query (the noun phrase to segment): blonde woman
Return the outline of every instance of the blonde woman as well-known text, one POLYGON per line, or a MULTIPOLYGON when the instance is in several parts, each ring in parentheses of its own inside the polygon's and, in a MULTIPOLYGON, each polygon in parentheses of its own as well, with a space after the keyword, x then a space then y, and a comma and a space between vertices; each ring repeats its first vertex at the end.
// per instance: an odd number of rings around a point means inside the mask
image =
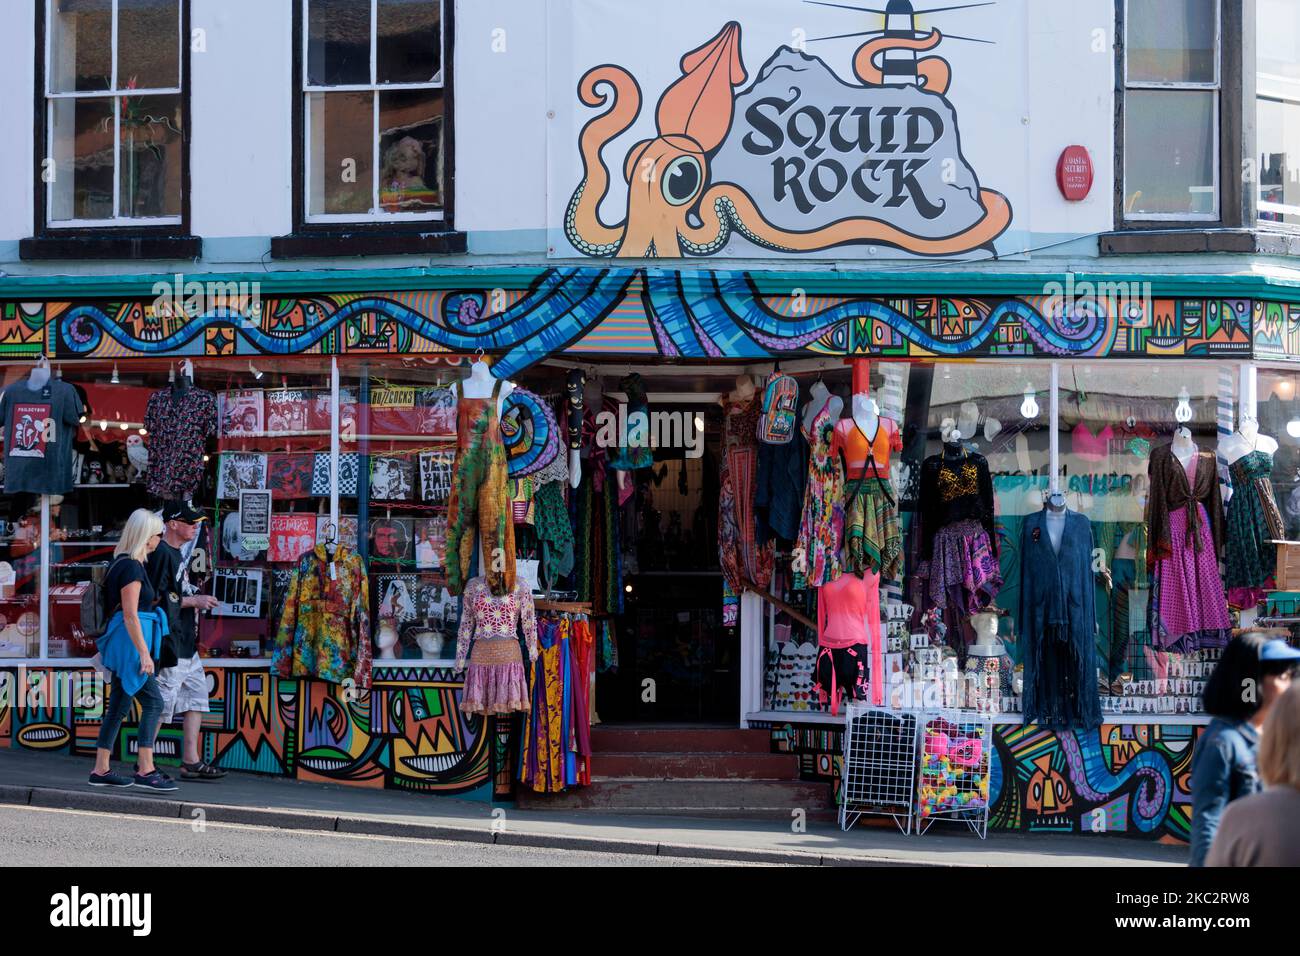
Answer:
POLYGON ((1300 686, 1293 686, 1277 700, 1263 726, 1258 758, 1259 771, 1266 788, 1261 792, 1233 802, 1225 810, 1207 860, 1209 866, 1241 866, 1300 867, 1300 686))
POLYGON ((158 791, 174 791, 178 785, 153 765, 153 748, 162 717, 163 696, 155 678, 155 661, 168 628, 165 610, 156 607, 157 596, 147 574, 145 562, 160 540, 165 527, 159 514, 140 508, 130 515, 101 588, 108 625, 97 646, 105 668, 112 673, 112 689, 98 733, 95 767, 88 779, 92 786, 123 788, 135 786, 158 791), (133 698, 142 704, 138 733, 137 768, 133 778, 113 773, 110 763, 113 746, 133 698))

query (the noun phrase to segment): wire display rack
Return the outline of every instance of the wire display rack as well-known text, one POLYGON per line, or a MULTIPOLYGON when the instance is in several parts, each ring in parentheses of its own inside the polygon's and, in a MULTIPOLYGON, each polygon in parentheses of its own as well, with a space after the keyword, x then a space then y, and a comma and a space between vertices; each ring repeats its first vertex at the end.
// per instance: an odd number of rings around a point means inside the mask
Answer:
POLYGON ((991 716, 962 711, 945 710, 928 712, 921 718, 919 779, 916 794, 917 834, 924 834, 936 820, 948 820, 965 824, 982 839, 986 838, 989 810, 990 765, 993 742, 993 722, 991 716))
POLYGON ((915 820, 918 731, 920 724, 917 714, 876 708, 858 700, 847 703, 844 739, 844 763, 840 809, 840 829, 847 830, 864 814, 889 816, 905 835, 911 833, 915 820))

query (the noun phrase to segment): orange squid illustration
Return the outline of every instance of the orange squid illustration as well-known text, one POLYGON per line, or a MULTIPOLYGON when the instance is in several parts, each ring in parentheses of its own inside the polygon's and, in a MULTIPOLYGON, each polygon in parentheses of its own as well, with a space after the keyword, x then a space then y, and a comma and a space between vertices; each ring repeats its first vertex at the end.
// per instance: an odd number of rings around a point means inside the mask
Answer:
MULTIPOLYGON (((622 173, 627 184, 626 212, 621 223, 606 225, 598 211, 609 190, 610 175, 601 155, 604 147, 631 127, 640 115, 642 93, 636 80, 625 68, 608 64, 592 68, 579 81, 578 94, 583 105, 606 110, 585 124, 579 142, 584 175, 568 203, 565 219, 566 238, 581 254, 594 257, 659 258, 713 255, 725 246, 735 231, 762 248, 789 253, 809 252, 858 243, 886 243, 921 255, 956 255, 990 243, 1008 227, 1012 209, 1000 193, 984 188, 979 193, 985 216, 958 235, 933 239, 919 236, 870 216, 847 218, 810 231, 787 231, 767 221, 747 192, 733 183, 711 183, 710 159, 724 142, 733 122, 736 91, 748 78, 741 56, 741 26, 733 20, 705 45, 685 54, 680 63, 682 76, 665 91, 656 108, 657 137, 636 143, 627 154, 622 173)), ((879 85, 881 75, 873 60, 892 45, 905 45, 910 49, 930 49, 940 41, 937 30, 921 41, 883 38, 865 43, 855 57, 855 68, 864 84, 879 85)), ((938 58, 925 58, 918 64, 926 92, 943 93, 948 86, 947 64, 938 58)))

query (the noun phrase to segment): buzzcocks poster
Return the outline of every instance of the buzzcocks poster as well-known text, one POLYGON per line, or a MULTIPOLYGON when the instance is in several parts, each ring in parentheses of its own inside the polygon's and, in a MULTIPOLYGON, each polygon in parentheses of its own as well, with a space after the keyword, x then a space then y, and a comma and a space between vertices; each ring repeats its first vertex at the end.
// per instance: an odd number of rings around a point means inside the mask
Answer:
POLYGON ((554 6, 549 31, 548 246, 561 258, 986 257, 1019 253, 1015 224, 1027 181, 1024 0, 956 4, 935 2, 815 3, 798 0, 665 0, 637 5, 617 0, 576 0, 554 6))

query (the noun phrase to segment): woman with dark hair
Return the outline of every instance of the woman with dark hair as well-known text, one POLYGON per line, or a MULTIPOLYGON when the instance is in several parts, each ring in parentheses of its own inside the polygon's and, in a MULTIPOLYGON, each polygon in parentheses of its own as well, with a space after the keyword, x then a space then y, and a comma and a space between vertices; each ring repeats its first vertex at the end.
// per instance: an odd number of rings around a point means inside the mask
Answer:
POLYGON ((1294 684, 1272 708, 1263 729, 1259 753, 1259 769, 1265 790, 1234 802, 1224 811, 1222 822, 1207 859, 1207 866, 1281 866, 1300 867, 1300 685, 1294 684))
POLYGON ((1223 655, 1207 683, 1203 698, 1206 712, 1214 717, 1196 744, 1191 773, 1192 804, 1190 866, 1203 866, 1224 809, 1230 801, 1255 793, 1260 789, 1257 765, 1258 734, 1274 701, 1287 691, 1300 654, 1283 641, 1249 633, 1234 637, 1224 649, 1223 655))

